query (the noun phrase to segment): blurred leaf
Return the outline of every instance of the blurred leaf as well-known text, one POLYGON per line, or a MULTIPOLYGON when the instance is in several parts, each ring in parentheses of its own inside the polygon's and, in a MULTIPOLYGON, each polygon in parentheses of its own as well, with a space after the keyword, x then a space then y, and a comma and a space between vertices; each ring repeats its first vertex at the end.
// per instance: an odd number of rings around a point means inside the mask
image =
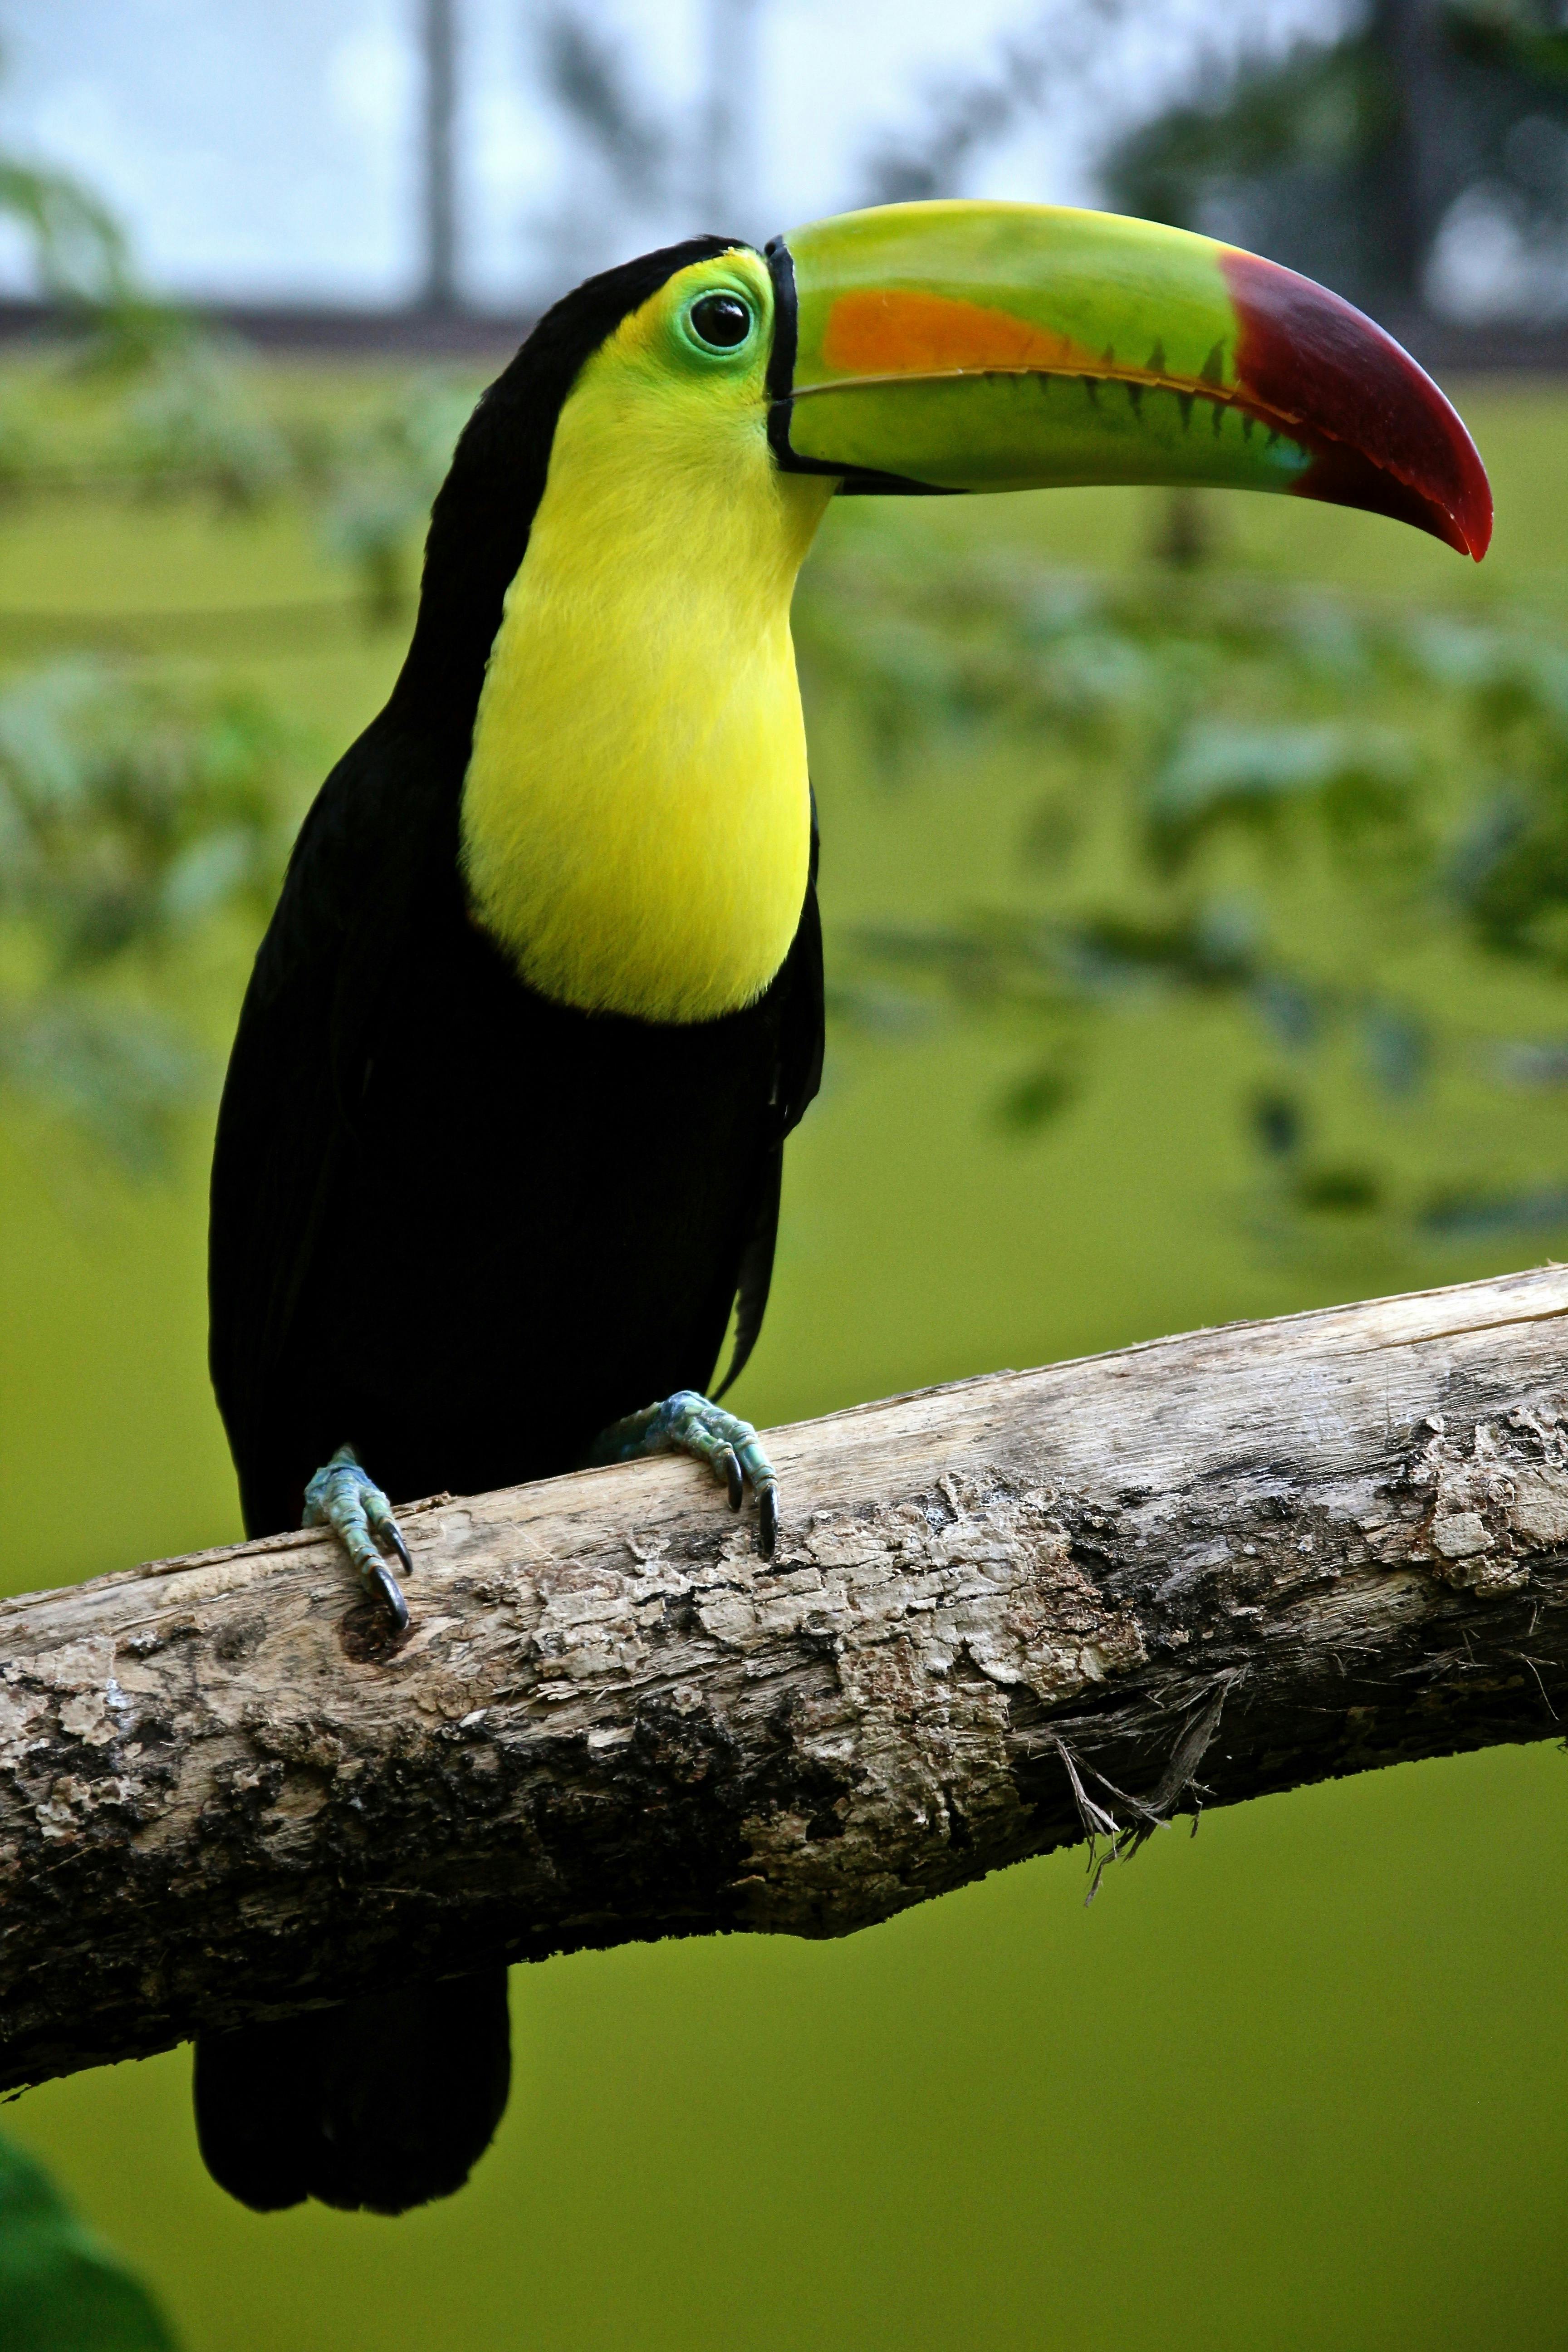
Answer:
POLYGON ((1429 1029, 1421 1018, 1385 1004, 1374 1004, 1367 1009, 1362 1025, 1366 1059, 1375 1083, 1387 1096, 1403 1097, 1414 1094, 1424 1082, 1429 1067, 1432 1048, 1429 1029))
POLYGON ((147 2290, 106 2246, 77 2221, 40 2166, 11 2142, 0 2138, 0 2341, 8 2352, 174 2352, 175 2338, 147 2290))
POLYGON ((1266 1026, 1284 1047, 1297 1051, 1312 1044, 1322 1027, 1325 1009, 1319 993, 1292 976, 1274 971, 1259 976, 1252 1000, 1266 1026))
POLYGON ((1381 1205, 1384 1187, 1373 1171, 1358 1164, 1324 1165, 1301 1171, 1293 1187, 1296 1202, 1303 1210, 1338 1214, 1366 1213, 1381 1205))
POLYGON ((93 1000, 79 992, 55 989, 23 1005, 0 1000, 0 1086, 8 1087, 52 1117, 61 1118, 132 1173, 157 1174, 166 1163, 175 1114, 187 1105, 205 1064, 171 1020, 93 1000))
POLYGON ((1058 1118, 1078 1092, 1076 1077, 1059 1065, 1043 1065, 1015 1083, 1004 1096, 997 1108, 1002 1124, 1020 1135, 1035 1134, 1058 1118))
POLYGON ((1301 1108, 1294 1097, 1273 1089, 1265 1089, 1255 1097, 1250 1115, 1252 1129, 1259 1149, 1270 1159, 1289 1158, 1300 1147, 1305 1127, 1301 1108))
POLYGON ((29 236, 44 291, 54 299, 105 306, 130 294, 132 281, 127 240, 110 209, 79 181, 66 173, 0 158, 0 213, 19 225, 29 236))
POLYGON ((54 665, 0 688, 0 1083, 93 1138, 130 1167, 156 1166, 176 1110, 190 1096, 204 1066, 173 1017, 125 995, 132 974, 156 998, 167 950, 235 908, 265 913, 280 875, 286 838, 285 792, 298 747, 294 738, 252 695, 182 692, 79 659, 54 665))
POLYGON ((1559 1038, 1501 1043, 1495 1050, 1497 1073, 1506 1083, 1523 1087, 1557 1088, 1568 1087, 1568 1038, 1559 1038))
POLYGON ((177 339, 150 352, 142 378, 129 394, 122 423, 120 463, 151 490, 198 491, 232 509, 247 509, 276 494, 290 482, 294 464, 289 444, 258 404, 242 365, 211 334, 177 339))
POLYGON ((1310 724, 1251 725, 1216 719, 1198 720, 1184 731, 1155 779, 1150 800, 1150 817, 1163 844, 1186 849, 1207 829, 1223 820, 1268 823, 1281 803, 1316 798, 1338 834, 1353 834, 1391 822, 1402 813, 1416 766, 1415 749, 1407 737, 1390 728, 1327 721, 1310 724))
POLYGON ((1517 1234, 1552 1232, 1568 1226, 1568 1184, 1555 1183, 1509 1192, 1491 1193, 1468 1190, 1443 1191, 1433 1196, 1419 1221, 1426 1232, 1447 1240, 1480 1240, 1517 1234))
POLYGON ((321 467, 321 534, 328 554, 351 563, 358 573, 362 604, 370 622, 382 625, 401 617, 413 601, 416 551, 434 497, 447 469, 458 436, 473 405, 471 390, 438 376, 425 376, 400 389, 359 420, 321 467))

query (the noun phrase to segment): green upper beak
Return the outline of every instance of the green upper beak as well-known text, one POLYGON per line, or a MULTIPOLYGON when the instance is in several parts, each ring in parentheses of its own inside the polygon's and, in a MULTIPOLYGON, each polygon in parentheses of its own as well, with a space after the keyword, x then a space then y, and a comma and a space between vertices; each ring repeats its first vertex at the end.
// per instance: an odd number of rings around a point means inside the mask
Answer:
POLYGON ((1397 517, 1480 559, 1490 539, 1492 498, 1479 457, 1457 413, 1415 362, 1380 328, 1339 298, 1273 263, 1189 233, 1105 213, 979 201, 888 205, 810 225, 769 245, 779 304, 770 380, 772 446, 785 467, 842 475, 847 488, 991 490, 1092 483, 1192 484, 1282 491, 1397 517))

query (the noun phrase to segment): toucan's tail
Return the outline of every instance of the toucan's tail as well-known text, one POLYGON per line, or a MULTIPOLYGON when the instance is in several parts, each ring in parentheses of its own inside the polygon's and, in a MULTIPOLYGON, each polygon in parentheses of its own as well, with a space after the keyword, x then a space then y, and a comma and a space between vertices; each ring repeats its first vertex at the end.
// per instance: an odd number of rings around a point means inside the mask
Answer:
POLYGON ((218 2185, 256 2211, 280 2210, 311 2196, 332 2207, 393 2215, 457 2190, 489 2145, 506 2106, 510 2066, 506 1969, 493 1968, 196 2040, 194 2084, 196 2127, 203 2158, 218 2185))

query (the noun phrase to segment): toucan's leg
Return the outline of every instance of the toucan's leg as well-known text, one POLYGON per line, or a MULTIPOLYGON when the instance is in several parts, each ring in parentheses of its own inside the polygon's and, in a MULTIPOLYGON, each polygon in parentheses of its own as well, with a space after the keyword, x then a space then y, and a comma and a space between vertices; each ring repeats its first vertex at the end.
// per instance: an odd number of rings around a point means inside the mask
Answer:
POLYGON ((399 1585, 382 1555, 395 1552, 405 1573, 412 1574, 411 1558, 387 1497, 359 1464, 353 1448, 345 1444, 313 1475, 305 1491, 304 1526, 325 1525, 332 1527, 346 1549, 368 1591, 384 1601, 399 1633, 408 1624, 408 1610, 399 1585))
POLYGON ((760 1546, 764 1557, 773 1554, 778 1526, 775 1473, 752 1426, 695 1391, 682 1391, 612 1425, 599 1436, 589 1457, 591 1464, 605 1465, 663 1452, 681 1451, 709 1464, 718 1479, 726 1486, 731 1508, 740 1510, 748 1483, 758 1502, 760 1546))

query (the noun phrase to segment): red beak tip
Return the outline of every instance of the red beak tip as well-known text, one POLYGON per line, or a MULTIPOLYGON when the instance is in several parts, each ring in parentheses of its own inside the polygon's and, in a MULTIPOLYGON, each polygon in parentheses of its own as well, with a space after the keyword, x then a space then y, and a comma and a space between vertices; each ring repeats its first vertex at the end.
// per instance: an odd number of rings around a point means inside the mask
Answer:
POLYGON ((1235 362, 1238 385, 1279 416, 1300 418, 1308 428, 1302 442, 1320 455, 1301 486, 1303 495, 1383 512, 1427 530, 1479 562, 1492 537, 1492 499, 1484 467, 1465 426, 1437 386, 1389 335, 1339 297, 1278 265, 1228 247, 1220 261, 1239 326, 1235 362))

